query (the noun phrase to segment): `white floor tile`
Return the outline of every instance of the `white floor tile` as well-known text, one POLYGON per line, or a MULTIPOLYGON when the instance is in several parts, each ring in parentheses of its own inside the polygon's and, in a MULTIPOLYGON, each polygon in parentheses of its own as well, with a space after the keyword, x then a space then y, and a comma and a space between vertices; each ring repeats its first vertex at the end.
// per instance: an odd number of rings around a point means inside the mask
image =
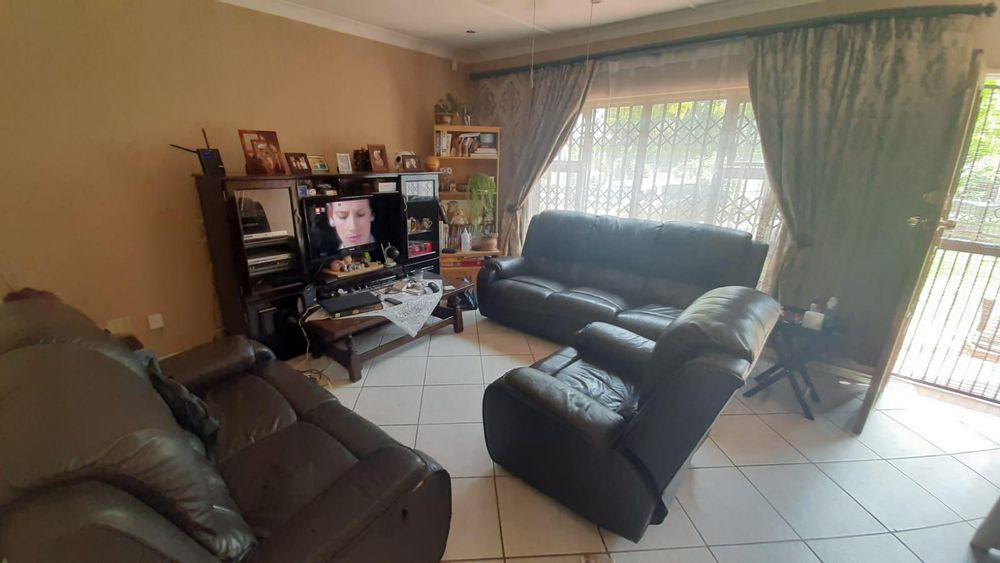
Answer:
POLYGON ((480 385, 455 385, 425 386, 419 420, 419 424, 457 423, 482 422, 482 405, 484 386, 480 385))
POLYGON ((496 356, 482 356, 481 359, 484 380, 486 384, 491 383, 509 371, 518 367, 528 366, 535 362, 531 355, 498 355, 496 356))
POLYGON ((992 442, 965 424, 949 416, 934 409, 923 408, 919 409, 897 410, 884 411, 889 416, 901 423, 947 453, 958 453, 991 449, 997 448, 997 444, 992 442))
POLYGON ((503 529, 503 541, 506 556, 522 556, 603 552, 605 548, 597 527, 550 498, 540 493, 515 477, 496 477, 499 500, 500 516, 503 529))
POLYGON ((988 561, 1000 561, 1000 557, 990 558, 981 554, 978 560, 977 553, 970 547, 969 543, 975 531, 972 527, 965 523, 959 523, 950 525, 909 531, 898 533, 897 537, 919 557, 925 563, 984 563, 988 561))
MULTIPOLYGON (((379 356, 379 358, 385 358, 403 356, 407 357, 420 356, 427 356, 430 339, 425 336, 408 343, 396 349, 379 356)), ((386 334, 381 342, 384 344, 400 337, 386 334)))
POLYGON ((480 356, 463 356, 445 357, 431 356, 427 361, 425 385, 459 384, 483 384, 483 373, 480 356))
MULTIPOLYGON (((883 458, 894 458, 941 454, 941 450, 884 413, 876 410, 871 412, 866 422, 864 430, 857 438, 870 449, 883 458)), ((852 432, 855 417, 855 412, 836 412, 823 415, 847 432, 852 432)))
POLYGON ((786 380, 779 381, 751 397, 746 397, 742 395, 756 384, 753 379, 749 379, 745 387, 738 391, 740 401, 746 405, 753 412, 759 414, 802 413, 790 385, 786 380))
POLYGON ((563 348, 563 345, 532 335, 527 335, 527 339, 532 355, 537 356, 545 357, 562 348, 563 348))
POLYGON ((364 381, 364 386, 368 387, 383 386, 420 386, 424 384, 425 367, 427 362, 427 357, 415 357, 399 356, 397 357, 379 357, 374 359, 364 381))
POLYGON ((429 356, 472 356, 479 355, 479 340, 476 332, 469 331, 458 334, 443 332, 437 333, 430 335, 430 342, 428 352, 429 356))
POLYGON ((416 440, 417 426, 415 425, 396 425, 392 426, 381 426, 380 428, 394 439, 402 444, 412 448, 415 447, 416 440))
POLYGON ((416 424, 419 420, 422 387, 367 387, 362 389, 354 408, 357 413, 377 425, 399 425, 416 424))
POLYGON ((496 498, 493 479, 489 478, 473 478, 471 479, 452 479, 452 517, 444 560, 482 558, 503 556, 496 498))
POLYGON ((416 448, 428 454, 442 465, 452 477, 493 477, 493 464, 486 447, 482 424, 477 422, 468 424, 434 424, 420 426, 416 439, 416 448))
POLYGON ((353 340, 355 349, 359 352, 363 352, 368 351, 378 346, 381 342, 383 335, 384 328, 381 327, 376 329, 367 331, 354 335, 353 340))
POLYGON ((965 520, 985 517, 1000 495, 999 489, 974 471, 950 456, 935 456, 894 460, 890 463, 927 490, 965 520))
POLYGON ((506 355, 521 355, 530 354, 531 350, 524 335, 516 333, 511 334, 505 333, 491 333, 487 334, 481 334, 479 341, 480 351, 481 355, 485 356, 506 355))
POLYGON ((650 525, 639 542, 635 543, 607 530, 601 530, 601 534, 607 547, 610 552, 617 552, 701 546, 705 544, 678 501, 674 501, 670 507, 666 519, 659 525, 650 525))
POLYGON ((803 539, 808 539, 858 535, 885 532, 885 528, 860 505, 815 466, 811 464, 744 467, 740 469, 770 503, 803 539))
POLYGON ((721 413, 723 415, 740 415, 753 414, 749 407, 740 400, 738 394, 734 394, 721 413))
POLYGON ((481 334, 496 334, 500 333, 507 334, 522 334, 518 330, 499 323, 491 319, 480 317, 477 321, 477 331, 481 334))
POLYGON ((819 464, 822 471, 842 487, 884 525, 894 531, 930 526, 954 522, 960 519, 955 513, 886 461, 861 461, 819 464))
MULTIPOLYGON (((540 563, 615 563, 607 553, 596 553, 594 554, 564 555, 533 557, 527 557, 507 558, 505 562, 540 563)), ((479 560, 475 563, 481 563, 479 560)))
POLYGON ((615 553, 614 558, 615 563, 716 563, 716 559, 707 548, 699 547, 697 548, 689 548, 621 553, 615 553))
POLYGON ((1000 449, 990 450, 960 454, 956 454, 954 457, 977 472, 977 473, 990 481, 995 485, 1000 486, 1000 449))
POLYGON ((709 436, 705 440, 695 453, 691 461, 691 467, 695 468, 704 467, 726 467, 734 465, 721 449, 715 443, 709 436))
POLYGON ((806 542, 824 563, 920 563, 918 558, 892 534, 875 535, 813 540, 806 542))
POLYGON ((710 432, 710 437, 736 465, 774 464, 806 462, 805 458, 789 444, 755 415, 744 415, 742 416, 727 416, 718 418, 710 432))
POLYGON ((692 469, 687 479, 680 489, 677 496, 686 512, 708 545, 713 545, 776 541, 798 539, 795 533, 766 501, 737 468, 692 469))
POLYGON ((351 409, 354 409, 359 395, 361 391, 361 387, 337 387, 332 392, 335 397, 345 406, 351 409))
POLYGON ((796 414, 775 414, 773 415, 759 415, 762 420, 811 461, 816 462, 879 459, 875 453, 858 441, 855 436, 842 430, 821 416, 812 421, 796 414))
POLYGON ((782 542, 780 543, 768 543, 748 545, 711 547, 712 552, 719 563, 819 563, 819 561, 804 542, 782 542))

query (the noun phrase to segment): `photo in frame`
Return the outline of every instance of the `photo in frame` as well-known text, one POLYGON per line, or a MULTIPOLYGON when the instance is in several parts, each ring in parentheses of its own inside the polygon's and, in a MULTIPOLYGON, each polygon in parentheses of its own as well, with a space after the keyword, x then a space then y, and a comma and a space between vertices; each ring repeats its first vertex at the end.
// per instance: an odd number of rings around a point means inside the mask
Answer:
POLYGON ((246 171, 248 175, 279 175, 288 173, 284 159, 278 141, 277 135, 275 131, 245 130, 238 130, 246 162, 246 171))
POLYGON ((315 174, 320 174, 329 173, 330 171, 329 167, 325 159, 322 155, 307 155, 307 159, 311 172, 315 174))
POLYGON ((285 153, 285 157, 289 168, 289 173, 294 175, 305 174, 309 174, 311 170, 307 155, 304 153, 285 153))
POLYGON ((351 159, 351 155, 347 153, 336 153, 336 158, 338 173, 343 174, 348 174, 353 173, 353 171, 351 159))
POLYGON ((370 143, 367 147, 369 154, 371 167, 371 171, 376 172, 385 172, 389 171, 389 163, 385 146, 383 145, 371 145, 370 143))
POLYGON ((420 162, 419 158, 415 155, 401 155, 401 163, 403 171, 416 171, 420 170, 420 162))

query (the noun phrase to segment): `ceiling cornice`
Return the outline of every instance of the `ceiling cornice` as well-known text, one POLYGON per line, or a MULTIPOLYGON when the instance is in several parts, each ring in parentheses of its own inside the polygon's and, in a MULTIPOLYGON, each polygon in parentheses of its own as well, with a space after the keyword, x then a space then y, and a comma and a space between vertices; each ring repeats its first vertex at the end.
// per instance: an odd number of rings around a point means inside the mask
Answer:
MULTIPOLYGON (((735 18, 752 14, 823 2, 824 0, 729 0, 717 3, 700 5, 695 8, 673 11, 635 19, 596 26, 589 32, 585 29, 563 32, 547 36, 541 35, 536 36, 535 47, 536 52, 579 46, 587 43, 588 39, 593 43, 637 35, 735 18)), ((456 55, 465 62, 476 63, 525 55, 531 52, 530 40, 521 40, 506 44, 463 51, 456 55)))
POLYGON ((457 59, 458 55, 455 51, 429 41, 406 34, 333 14, 287 0, 216 0, 224 3, 271 14, 339 32, 372 40, 448 59, 457 59))

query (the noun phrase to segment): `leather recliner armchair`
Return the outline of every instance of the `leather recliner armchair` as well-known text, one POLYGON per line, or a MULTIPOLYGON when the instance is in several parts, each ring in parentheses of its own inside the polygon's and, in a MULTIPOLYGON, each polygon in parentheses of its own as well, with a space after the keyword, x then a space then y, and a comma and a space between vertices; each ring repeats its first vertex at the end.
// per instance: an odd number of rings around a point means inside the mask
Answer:
POLYGON ((727 286, 756 287, 769 246, 753 241, 749 233, 709 225, 675 222, 662 223, 561 211, 546 211, 532 218, 526 236, 522 256, 487 260, 477 277, 477 291, 480 312, 491 319, 568 345, 574 333, 593 321, 617 325, 653 340, 694 300, 710 289, 727 286))
POLYGON ((131 351, 99 329, 81 312, 55 301, 32 299, 0 305, 0 536, 0 558, 11 561, 275 561, 438 561, 444 550, 450 519, 450 476, 430 457, 400 444, 260 346, 242 337, 228 337, 161 361, 162 370, 201 397, 221 424, 211 445, 183 430, 151 383, 146 369, 131 351))
POLYGON ((486 442, 492 459, 530 484, 595 523, 633 541, 639 541, 649 524, 662 522, 691 457, 734 392, 743 385, 778 318, 780 307, 771 297, 747 287, 723 287, 706 292, 676 317, 655 341, 620 327, 600 322, 591 323, 575 335, 575 345, 560 350, 529 367, 512 370, 486 388, 483 405, 486 442))

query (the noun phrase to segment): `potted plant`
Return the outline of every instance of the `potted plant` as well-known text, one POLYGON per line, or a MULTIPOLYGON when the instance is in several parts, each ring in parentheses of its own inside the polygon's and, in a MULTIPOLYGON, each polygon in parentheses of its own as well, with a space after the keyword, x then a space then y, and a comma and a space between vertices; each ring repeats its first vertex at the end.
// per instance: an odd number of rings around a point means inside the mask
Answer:
POLYGON ((436 124, 452 124, 458 115, 458 110, 462 105, 456 95, 449 92, 445 97, 438 100, 434 107, 435 117, 436 124))
POLYGON ((496 217, 497 186, 494 178, 485 174, 477 173, 469 177, 468 188, 470 212, 473 224, 482 232, 482 244, 483 250, 496 250, 497 238, 495 225, 496 217))

